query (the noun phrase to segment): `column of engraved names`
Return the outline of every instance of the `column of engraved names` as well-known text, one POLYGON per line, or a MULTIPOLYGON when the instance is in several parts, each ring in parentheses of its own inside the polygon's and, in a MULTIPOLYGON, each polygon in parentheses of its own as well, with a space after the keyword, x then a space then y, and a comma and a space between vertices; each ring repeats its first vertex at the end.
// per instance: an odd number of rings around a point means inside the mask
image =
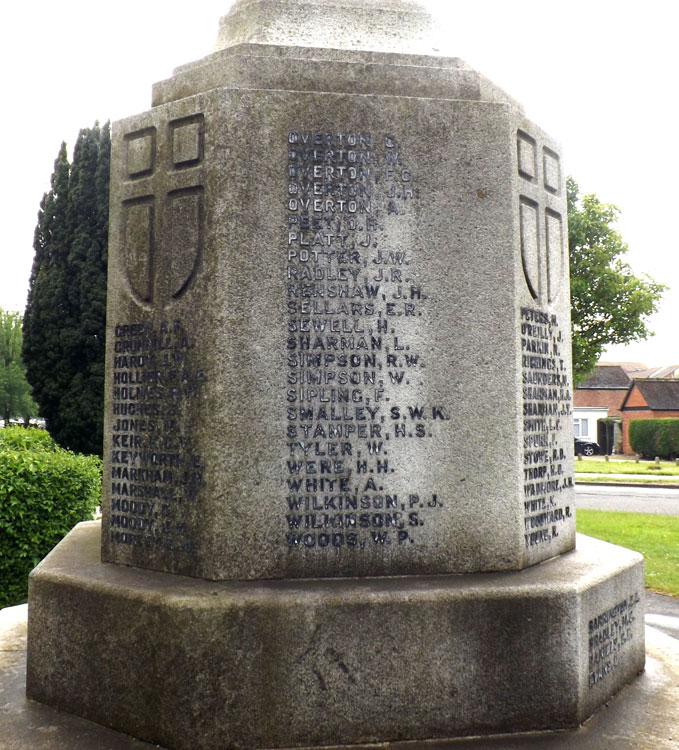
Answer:
MULTIPOLYGON (((380 185, 378 211, 381 218, 368 262, 371 283, 379 282, 383 308, 379 315, 386 319, 384 355, 386 376, 378 383, 385 391, 384 400, 387 404, 387 423, 383 453, 393 455, 392 464, 398 466, 400 495, 394 499, 400 510, 395 540, 399 545, 416 543, 425 538, 417 531, 436 521, 436 514, 444 505, 443 496, 431 484, 427 472, 408 472, 408 444, 414 442, 417 448, 426 451, 426 442, 441 439, 441 429, 451 418, 447 405, 429 402, 426 398, 425 372, 427 355, 420 350, 421 321, 432 301, 421 280, 419 257, 428 239, 426 231, 421 226, 413 235, 404 230, 414 213, 413 208, 420 198, 417 180, 408 163, 407 152, 399 138, 390 133, 379 137, 382 150, 379 154, 376 180, 380 185), (410 237, 406 243, 399 241, 400 236, 410 237)), ((377 452, 382 451, 382 444, 377 443, 377 452)))
POLYGON ((195 496, 202 481, 201 462, 183 431, 181 416, 187 405, 198 393, 205 379, 201 370, 192 367, 190 353, 193 345, 179 320, 155 325, 148 322, 116 325, 114 331, 111 452, 110 540, 115 543, 189 554, 195 549, 185 517, 185 507, 195 496))
POLYGON ((588 627, 588 638, 589 674, 588 683, 590 688, 610 675, 621 663, 623 659, 622 653, 625 648, 634 638, 634 624, 638 614, 636 607, 641 601, 640 592, 634 592, 622 599, 609 608, 589 620, 588 627))
POLYGON ((561 353, 562 339, 556 315, 528 308, 521 308, 521 345, 522 355, 524 514, 526 548, 548 543, 559 535, 559 526, 572 516, 571 506, 562 507, 559 503, 559 494, 573 486, 573 476, 565 474, 566 460, 564 422, 571 412, 571 394, 567 368, 561 353))
POLYGON ((356 546, 360 543, 356 513, 359 503, 351 480, 356 440, 380 433, 381 427, 376 423, 378 409, 368 403, 365 387, 374 387, 382 338, 365 323, 375 315, 374 295, 362 278, 363 255, 374 220, 371 215, 374 184, 372 170, 372 139, 369 133, 290 132, 288 136, 287 195, 288 220, 286 280, 288 323, 287 417, 286 444, 288 448, 286 514, 288 545, 305 547, 356 546))
MULTIPOLYGON (((405 202, 414 198, 410 172, 400 164, 396 141, 390 136, 375 136, 370 133, 330 133, 292 130, 288 135, 287 196, 288 219, 286 276, 288 325, 286 441, 287 453, 286 542, 292 547, 354 547, 412 541, 408 526, 418 526, 419 494, 409 493, 408 499, 392 490, 396 470, 386 450, 394 419, 400 421, 393 434, 397 437, 407 436, 400 407, 389 405, 392 388, 409 382, 403 368, 420 368, 416 352, 405 354, 411 347, 399 342, 397 324, 417 315, 415 302, 424 297, 419 286, 404 292, 403 266, 408 263, 404 252, 381 250, 384 221, 397 218, 405 202)), ((424 406, 414 406, 410 413, 413 419, 421 417, 424 406)), ((408 425, 408 436, 421 433, 421 426, 408 425)))

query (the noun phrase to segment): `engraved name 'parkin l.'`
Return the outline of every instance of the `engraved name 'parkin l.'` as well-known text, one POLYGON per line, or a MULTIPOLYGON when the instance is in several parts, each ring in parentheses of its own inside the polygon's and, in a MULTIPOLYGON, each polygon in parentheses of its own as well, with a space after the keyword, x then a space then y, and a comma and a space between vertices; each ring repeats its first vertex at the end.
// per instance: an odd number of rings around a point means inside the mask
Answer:
POLYGON ((287 312, 286 433, 286 482, 284 542, 290 549, 367 548, 376 545, 409 545, 418 543, 418 529, 436 521, 436 512, 445 505, 441 493, 419 486, 406 476, 401 445, 410 440, 435 440, 451 415, 448 406, 411 398, 425 378, 425 359, 415 346, 417 323, 431 302, 425 289, 416 281, 417 247, 405 249, 391 244, 391 231, 419 198, 416 181, 397 137, 386 133, 303 130, 290 130, 287 145, 287 211, 285 280, 287 312))
POLYGON ((571 412, 571 392, 569 375, 562 351, 562 336, 556 315, 531 308, 521 308, 521 347, 523 446, 524 537, 526 549, 548 544, 559 536, 561 525, 572 523, 573 507, 560 503, 560 494, 573 488, 573 475, 566 470, 567 451, 563 442, 564 422, 571 412))

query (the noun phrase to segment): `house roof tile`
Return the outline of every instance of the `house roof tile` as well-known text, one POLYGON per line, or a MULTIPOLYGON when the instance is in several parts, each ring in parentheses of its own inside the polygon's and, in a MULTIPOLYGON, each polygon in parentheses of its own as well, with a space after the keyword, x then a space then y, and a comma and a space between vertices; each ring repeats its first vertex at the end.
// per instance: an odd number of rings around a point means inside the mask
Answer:
POLYGON ((631 380, 630 374, 620 365, 597 365, 594 371, 577 386, 577 389, 598 390, 612 389, 615 390, 625 390, 629 387, 631 380))
POLYGON ((672 378, 666 379, 654 377, 653 378, 635 379, 634 384, 638 389, 651 410, 661 410, 666 411, 675 410, 679 411, 679 379, 672 378))

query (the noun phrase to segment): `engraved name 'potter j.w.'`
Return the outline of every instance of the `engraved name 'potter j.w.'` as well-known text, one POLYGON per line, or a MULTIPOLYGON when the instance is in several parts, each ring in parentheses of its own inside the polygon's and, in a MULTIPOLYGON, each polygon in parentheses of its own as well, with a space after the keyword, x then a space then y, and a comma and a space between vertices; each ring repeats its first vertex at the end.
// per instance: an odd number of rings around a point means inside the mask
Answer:
POLYGON ((427 312, 428 296, 416 278, 417 249, 392 245, 398 223, 411 212, 418 198, 416 182, 397 138, 387 133, 293 130, 288 133, 285 200, 288 213, 285 236, 287 337, 285 462, 284 543, 292 550, 418 544, 418 529, 436 521, 436 511, 445 505, 440 493, 415 485, 401 458, 403 440, 437 440, 451 413, 447 405, 416 402, 410 395, 424 384, 426 360, 415 347, 418 320, 427 312))

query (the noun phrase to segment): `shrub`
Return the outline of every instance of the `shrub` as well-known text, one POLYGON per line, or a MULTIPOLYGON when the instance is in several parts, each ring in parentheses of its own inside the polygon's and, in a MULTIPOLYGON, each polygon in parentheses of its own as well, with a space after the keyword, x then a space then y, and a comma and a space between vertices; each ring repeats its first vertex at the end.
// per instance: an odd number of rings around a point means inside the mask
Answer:
POLYGON ((0 607, 19 603, 26 599, 28 573, 78 522, 92 518, 101 496, 101 463, 97 457, 74 454, 54 446, 37 431, 15 428, 25 433, 29 448, 16 447, 22 442, 17 436, 9 435, 11 429, 0 431, 3 439, 0 443, 0 607))
POLYGON ((630 420, 629 427, 629 433, 630 445, 634 451, 648 458, 658 457, 668 459, 679 456, 679 418, 659 418, 657 419, 638 419, 630 420))
POLYGON ((46 430, 15 426, 0 430, 0 451, 7 450, 41 450, 54 451, 58 449, 58 445, 46 430))

